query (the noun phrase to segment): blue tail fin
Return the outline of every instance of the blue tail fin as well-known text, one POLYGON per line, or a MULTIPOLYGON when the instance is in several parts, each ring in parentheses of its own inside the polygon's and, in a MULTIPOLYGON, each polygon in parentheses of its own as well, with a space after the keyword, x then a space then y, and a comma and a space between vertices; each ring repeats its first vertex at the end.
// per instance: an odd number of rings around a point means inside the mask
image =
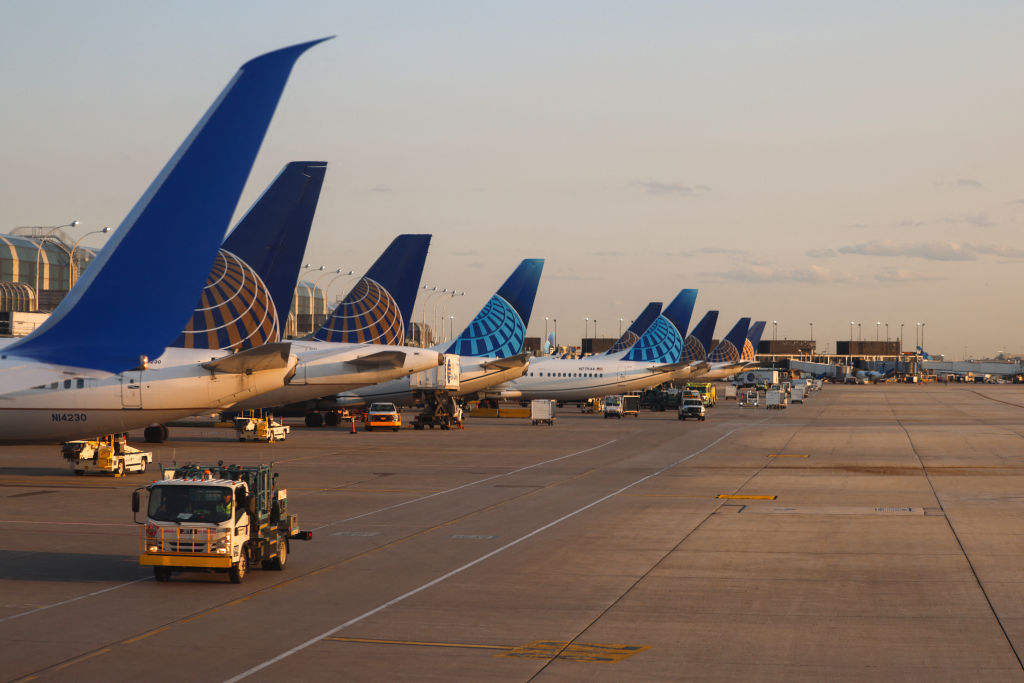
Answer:
POLYGON ((624 360, 660 363, 671 363, 678 362, 683 351, 685 336, 697 294, 697 289, 682 289, 658 318, 623 357, 624 360))
POLYGON ((404 344, 406 331, 411 319, 413 304, 419 287, 431 236, 422 234, 407 234, 396 237, 367 273, 338 305, 321 327, 311 337, 316 340, 341 343, 353 343, 404 344))
POLYGON ((245 63, 114 233, 80 281, 46 321, 31 335, 6 347, 10 354, 40 361, 117 372, 138 366, 142 356, 157 357, 183 328, 210 271, 211 260, 220 245, 266 131, 296 58, 320 40, 277 50, 245 63))
POLYGON ((289 310, 326 168, 326 162, 290 162, 227 237, 208 278, 206 287, 185 330, 171 345, 177 347, 239 350, 279 340, 289 310))
POLYGON ((707 360, 719 312, 715 310, 709 310, 694 328, 692 333, 686 338, 685 345, 680 361, 690 362, 707 360))
POLYGON ((677 296, 666 307, 663 314, 669 321, 673 323, 680 333, 681 337, 685 338, 687 334, 698 291, 697 289, 682 289, 677 296))
POLYGON ((750 317, 744 317, 738 321, 723 340, 713 349, 708 358, 708 362, 734 362, 740 360, 741 354, 750 324, 750 317))
POLYGON ((639 340, 641 335, 649 328, 661 313, 662 302, 650 302, 642 312, 632 323, 626 331, 605 353, 605 355, 618 353, 631 347, 639 340))
POLYGON ((460 355, 501 358, 512 356, 522 351, 526 330, 531 314, 544 263, 544 259, 525 259, 521 263, 472 321, 444 352, 460 355))
POLYGON ((767 321, 757 321, 750 326, 741 356, 741 360, 755 360, 758 347, 767 321))

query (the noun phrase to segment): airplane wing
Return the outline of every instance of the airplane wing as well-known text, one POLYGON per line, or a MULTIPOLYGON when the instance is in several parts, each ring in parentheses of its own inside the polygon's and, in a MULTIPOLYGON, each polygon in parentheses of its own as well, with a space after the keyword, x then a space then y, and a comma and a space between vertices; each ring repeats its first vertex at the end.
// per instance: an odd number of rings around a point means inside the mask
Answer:
POLYGON ((358 366, 369 367, 400 367, 404 365, 406 356, 405 351, 381 351, 349 360, 344 361, 347 363, 358 366))
POLYGON ((272 343, 244 350, 238 353, 213 360, 202 364, 203 367, 214 372, 219 372, 231 374, 247 374, 256 371, 287 367, 289 363, 290 343, 283 342, 281 343, 272 343))
POLYGON ((481 364, 481 367, 485 369, 492 369, 505 370, 518 368, 528 365, 532 354, 526 353, 522 353, 516 355, 504 358, 498 358, 487 361, 481 364))
POLYGON ((709 364, 705 361, 694 362, 692 361, 682 361, 680 362, 657 365, 651 369, 655 372, 662 373, 675 372, 688 369, 693 373, 707 370, 709 364))

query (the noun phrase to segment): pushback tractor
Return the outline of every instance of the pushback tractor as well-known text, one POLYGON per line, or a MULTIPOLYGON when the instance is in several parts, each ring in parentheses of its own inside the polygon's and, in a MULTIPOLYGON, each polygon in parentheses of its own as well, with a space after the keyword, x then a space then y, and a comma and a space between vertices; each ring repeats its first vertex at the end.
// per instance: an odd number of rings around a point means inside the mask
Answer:
POLYGON ((218 464, 214 466, 188 465, 163 469, 163 479, 133 491, 132 506, 136 523, 143 525, 140 531, 140 565, 153 567, 155 579, 161 582, 168 581, 174 571, 202 571, 227 573, 232 583, 242 583, 249 569, 260 565, 264 569, 283 570, 287 563, 291 540, 310 540, 313 532, 299 530, 297 516, 288 513, 286 490, 276 488, 277 474, 271 472, 272 465, 240 466, 218 464), (144 523, 138 520, 143 490, 148 494, 144 523))

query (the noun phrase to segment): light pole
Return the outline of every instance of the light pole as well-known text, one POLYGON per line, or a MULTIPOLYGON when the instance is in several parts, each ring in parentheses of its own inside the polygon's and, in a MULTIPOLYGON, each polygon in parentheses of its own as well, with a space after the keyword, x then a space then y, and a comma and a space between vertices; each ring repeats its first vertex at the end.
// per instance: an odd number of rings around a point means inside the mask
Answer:
POLYGON ((544 339, 541 347, 543 351, 543 343, 546 343, 548 335, 548 327, 549 317, 545 315, 545 324, 544 339))
MULTIPOLYGON (((585 338, 589 332, 589 321, 590 321, 589 317, 585 317, 585 326, 584 331, 583 338, 585 338)), ((581 340, 581 345, 582 343, 582 338, 581 340)))
POLYGON ((900 330, 899 341, 900 353, 902 353, 903 335, 904 322, 899 322, 900 330))
MULTIPOLYGON (((773 320, 773 341, 774 343, 777 339, 777 324, 778 324, 776 320, 773 320)), ((773 351, 774 353, 774 348, 773 351)))
POLYGON ((879 321, 877 322, 876 323, 876 342, 880 341, 879 340, 879 333, 881 322, 879 321))
POLYGON ((35 271, 35 284, 36 310, 39 311, 39 288, 40 280, 39 276, 40 260, 42 249, 47 239, 55 233, 59 229, 67 227, 74 227, 79 224, 79 220, 74 220, 68 224, 51 227, 45 235, 41 238, 37 249, 37 253, 35 271))
POLYGON ((594 338, 596 339, 598 336, 598 329, 597 324, 598 322, 596 318, 594 320, 594 338))
POLYGON ((446 311, 446 307, 450 300, 459 295, 464 296, 465 292, 459 292, 453 289, 450 293, 450 296, 446 299, 442 297, 441 310, 441 314, 440 318, 441 320, 442 336, 444 336, 444 328, 446 311))
POLYGON ((554 346, 557 351, 558 344, 557 346, 557 318, 553 318, 554 330, 554 346))
POLYGON ((620 317, 619 320, 619 337, 623 336, 622 335, 622 328, 623 318, 620 317))
POLYGON ((335 272, 335 276, 331 278, 328 282, 325 288, 325 297, 329 291, 334 282, 341 277, 345 277, 354 275, 354 270, 349 270, 348 272, 344 272, 343 269, 339 269, 335 272))
POLYGON ((72 288, 80 277, 75 259, 75 253, 79 245, 84 239, 84 238, 94 234, 108 234, 112 229, 108 226, 101 229, 88 232, 81 236, 74 244, 70 253, 71 279, 70 285, 72 288))
POLYGON ((813 322, 809 322, 810 330, 810 340, 813 344, 814 339, 813 328, 813 322))
MULTIPOLYGON (((438 304, 442 301, 449 291, 446 287, 439 291, 440 298, 434 302, 432 316, 432 326, 431 324, 432 335, 437 329, 438 322, 437 313, 437 308, 438 304)), ((442 335, 443 337, 443 330, 442 335)))
POLYGON ((888 343, 890 339, 889 330, 889 323, 885 321, 886 333, 886 342, 888 343))
POLYGON ((920 339, 922 335, 922 331, 921 329, 922 325, 921 321, 916 323, 915 346, 915 354, 919 348, 923 350, 923 345, 920 339))
POLYGON ((449 337, 454 340, 454 320, 455 316, 450 314, 449 325, 449 337))
POLYGON ((923 321, 921 324, 921 340, 922 356, 923 356, 925 352, 924 345, 925 341, 924 338, 925 328, 925 324, 923 321))
POLYGON ((861 342, 863 341, 862 330, 862 325, 859 321, 857 324, 858 328, 858 341, 861 342))

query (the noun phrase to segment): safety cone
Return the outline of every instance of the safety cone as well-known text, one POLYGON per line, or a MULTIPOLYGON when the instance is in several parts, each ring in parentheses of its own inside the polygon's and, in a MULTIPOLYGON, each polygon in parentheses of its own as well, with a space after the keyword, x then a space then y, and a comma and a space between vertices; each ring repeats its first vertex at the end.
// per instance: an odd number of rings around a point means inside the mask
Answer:
POLYGON ((354 415, 351 418, 351 429, 350 433, 352 434, 356 434, 355 418, 354 415))

